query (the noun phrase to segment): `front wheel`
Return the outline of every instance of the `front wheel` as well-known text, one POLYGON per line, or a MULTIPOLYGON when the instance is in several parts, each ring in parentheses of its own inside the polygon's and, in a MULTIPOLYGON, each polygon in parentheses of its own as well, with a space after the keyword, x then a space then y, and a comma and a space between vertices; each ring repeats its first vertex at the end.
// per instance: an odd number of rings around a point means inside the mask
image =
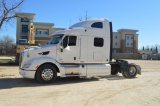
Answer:
POLYGON ((37 80, 41 83, 48 83, 54 81, 52 80, 56 80, 57 76, 57 71, 55 67, 49 64, 45 64, 41 66, 40 66, 37 71, 36 74, 37 80))

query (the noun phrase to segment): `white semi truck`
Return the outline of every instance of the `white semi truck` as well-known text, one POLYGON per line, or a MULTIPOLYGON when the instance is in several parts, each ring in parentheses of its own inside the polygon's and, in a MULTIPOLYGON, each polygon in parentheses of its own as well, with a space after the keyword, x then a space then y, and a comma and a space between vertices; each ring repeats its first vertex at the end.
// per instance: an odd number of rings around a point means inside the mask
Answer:
POLYGON ((49 43, 45 46, 44 46, 33 48, 28 49, 21 52, 20 59, 19 70, 20 68, 20 75, 24 77, 25 78, 36 79, 40 82, 43 83, 47 83, 57 79, 57 73, 59 73, 60 77, 68 77, 77 76, 81 77, 92 76, 99 76, 110 75, 110 74, 114 75, 118 73, 122 73, 123 76, 127 78, 134 78, 137 74, 141 74, 141 67, 135 64, 130 64, 126 61, 120 60, 112 61, 112 23, 110 22, 106 19, 91 19, 89 20, 83 21, 75 24, 70 27, 69 29, 57 31, 56 32, 52 34, 52 38, 49 43))

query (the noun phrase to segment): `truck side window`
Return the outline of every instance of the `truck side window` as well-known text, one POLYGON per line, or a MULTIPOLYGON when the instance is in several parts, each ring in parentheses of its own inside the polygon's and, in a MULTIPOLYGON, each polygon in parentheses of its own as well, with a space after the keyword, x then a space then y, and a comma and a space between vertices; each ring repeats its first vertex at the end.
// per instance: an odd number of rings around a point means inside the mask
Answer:
POLYGON ((64 40, 63 38, 63 48, 66 48, 68 43, 68 36, 65 36, 64 40))
POLYGON ((102 38, 94 38, 94 46, 97 47, 103 47, 104 41, 104 39, 102 38))
POLYGON ((77 36, 69 36, 69 42, 68 46, 76 46, 76 44, 77 36))
POLYGON ((92 24, 91 27, 96 28, 103 28, 103 26, 102 22, 96 22, 92 24))

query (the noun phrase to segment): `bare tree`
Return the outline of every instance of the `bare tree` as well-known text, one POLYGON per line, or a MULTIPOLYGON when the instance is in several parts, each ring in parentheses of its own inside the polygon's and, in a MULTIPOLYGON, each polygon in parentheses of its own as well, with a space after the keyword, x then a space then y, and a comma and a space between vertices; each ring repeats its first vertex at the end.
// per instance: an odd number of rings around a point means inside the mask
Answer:
POLYGON ((0 28, 1 30, 2 26, 5 22, 9 22, 10 20, 16 17, 19 17, 17 16, 16 16, 15 12, 24 1, 25 0, 8 0, 10 1, 5 0, 1 0, 0 3, 0 28))
POLYGON ((5 51, 5 53, 9 53, 13 51, 14 48, 15 50, 15 46, 14 39, 8 36, 9 35, 4 35, 4 36, 0 38, 0 49, 1 53, 3 51, 5 51))
POLYGON ((160 45, 157 45, 158 51, 159 54, 160 52, 160 45))
POLYGON ((157 45, 153 45, 151 46, 152 50, 153 55, 154 54, 158 53, 158 45, 156 44, 157 45))
POLYGON ((148 44, 145 48, 146 51, 149 51, 149 47, 150 48, 148 44))

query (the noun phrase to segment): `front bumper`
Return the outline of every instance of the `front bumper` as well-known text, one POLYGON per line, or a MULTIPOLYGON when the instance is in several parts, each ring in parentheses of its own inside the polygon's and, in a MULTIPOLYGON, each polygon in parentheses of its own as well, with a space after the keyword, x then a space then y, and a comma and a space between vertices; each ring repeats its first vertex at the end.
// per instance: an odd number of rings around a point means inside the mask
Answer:
POLYGON ((34 70, 29 70, 19 69, 19 73, 22 77, 32 79, 36 78, 35 77, 35 75, 36 71, 34 70))

